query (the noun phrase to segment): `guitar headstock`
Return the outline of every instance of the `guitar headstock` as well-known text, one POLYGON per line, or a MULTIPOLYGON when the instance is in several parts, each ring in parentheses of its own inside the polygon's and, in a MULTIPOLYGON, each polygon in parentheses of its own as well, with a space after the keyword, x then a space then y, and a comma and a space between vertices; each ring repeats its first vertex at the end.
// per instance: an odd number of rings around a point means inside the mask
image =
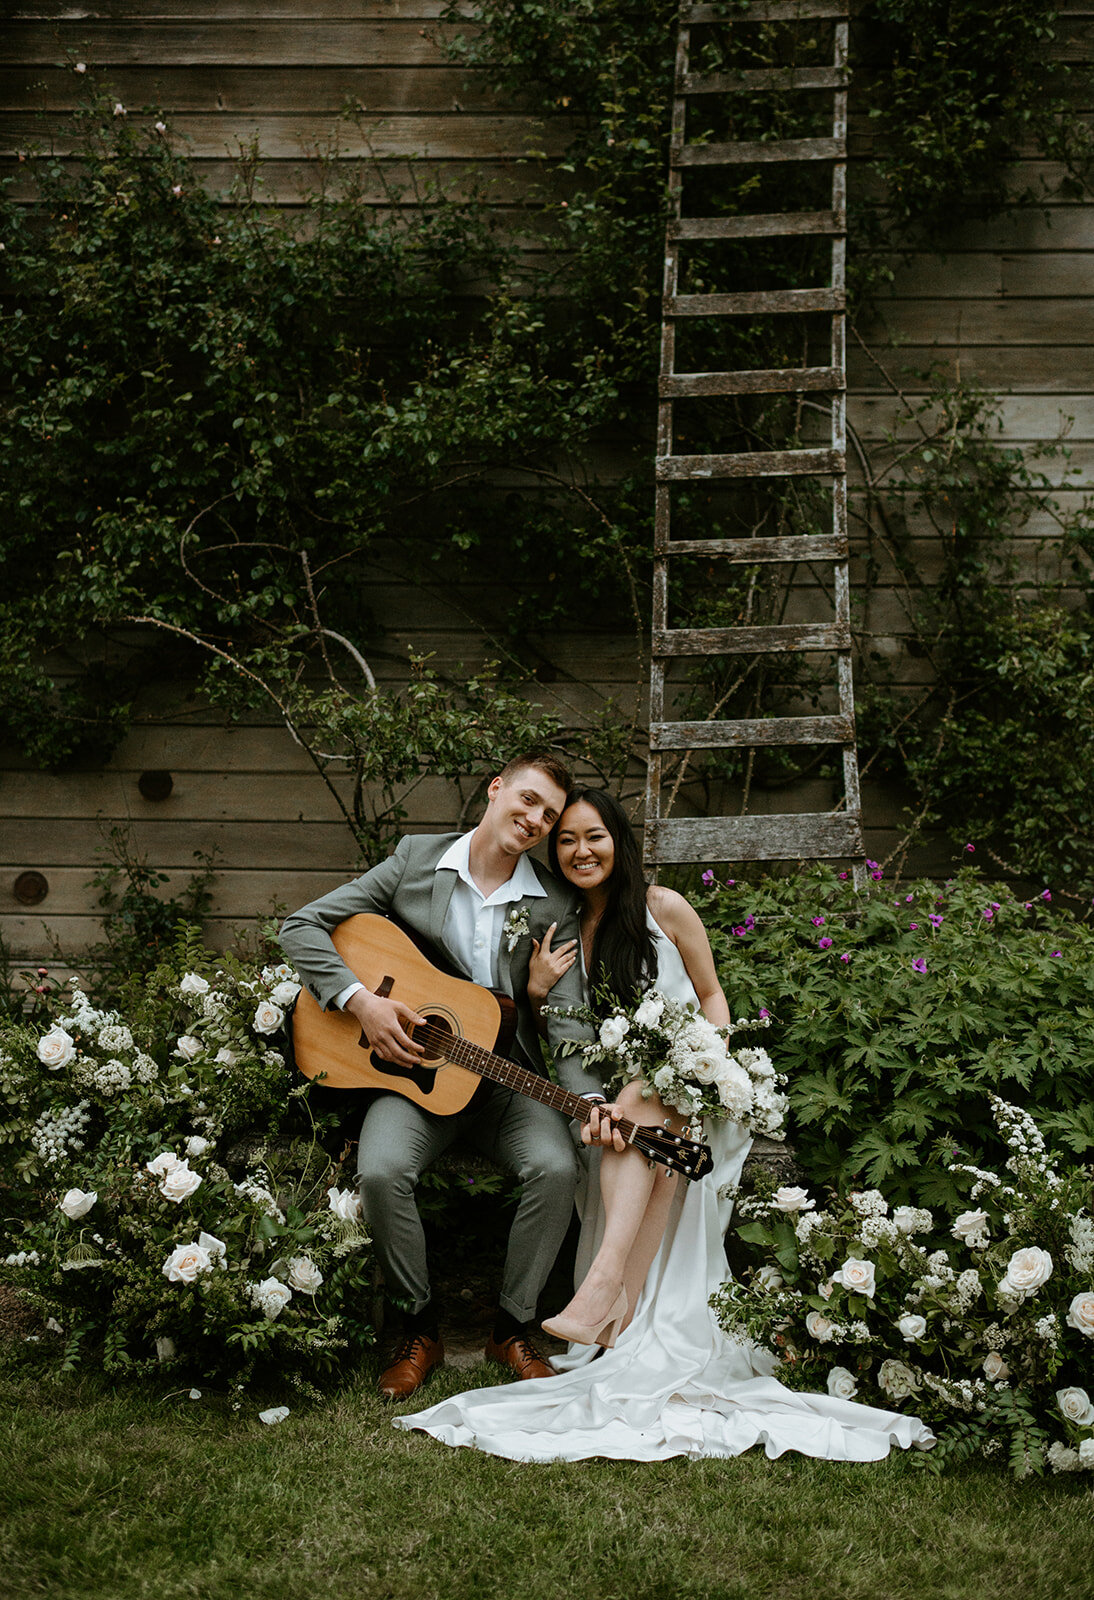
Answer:
POLYGON ((636 1129, 633 1145, 652 1159, 692 1180, 700 1179, 714 1169, 713 1156, 708 1146, 682 1134, 677 1134, 667 1129, 644 1124, 636 1129))

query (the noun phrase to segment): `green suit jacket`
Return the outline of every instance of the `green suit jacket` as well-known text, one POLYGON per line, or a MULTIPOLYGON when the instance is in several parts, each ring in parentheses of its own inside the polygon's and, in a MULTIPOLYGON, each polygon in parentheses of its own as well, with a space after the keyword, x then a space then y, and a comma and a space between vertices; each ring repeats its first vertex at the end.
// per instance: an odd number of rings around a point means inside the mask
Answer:
MULTIPOLYGON (((346 919, 362 912, 391 913, 425 939, 466 976, 466 967, 444 946, 443 927, 458 874, 452 869, 436 870, 437 863, 460 834, 403 836, 392 856, 350 883, 314 901, 287 918, 280 932, 282 946, 311 993, 325 1010, 356 977, 335 950, 329 934, 346 919)), ((518 1022, 512 1056, 541 1074, 544 1070, 539 1034, 526 993, 533 938, 540 940, 553 922, 557 924, 555 943, 578 938, 577 896, 536 861, 529 861, 546 896, 526 897, 510 906, 509 911, 527 910, 530 933, 519 938, 511 952, 503 938, 497 960, 500 988, 516 1002, 518 1022)), ((567 1040, 591 1039, 591 1029, 576 1020, 548 1017, 548 1037, 560 1082, 576 1093, 600 1092, 600 1081, 583 1067, 580 1053, 562 1054, 559 1047, 567 1040)), ((576 962, 550 993, 551 1005, 565 1007, 582 1001, 580 964, 576 962)))

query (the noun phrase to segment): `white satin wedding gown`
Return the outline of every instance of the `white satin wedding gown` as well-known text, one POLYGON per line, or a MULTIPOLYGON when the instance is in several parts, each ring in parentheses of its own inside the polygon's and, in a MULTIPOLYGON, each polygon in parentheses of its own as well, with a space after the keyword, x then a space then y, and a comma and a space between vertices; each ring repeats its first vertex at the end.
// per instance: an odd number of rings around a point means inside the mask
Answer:
MULTIPOLYGON (((558 1376, 467 1391, 418 1413, 393 1419, 395 1427, 425 1431, 449 1446, 467 1446, 519 1461, 576 1460, 595 1457, 638 1460, 735 1456, 762 1442, 770 1459, 790 1450, 829 1461, 872 1461, 886 1457, 891 1445, 929 1447, 935 1439, 918 1419, 822 1395, 790 1391, 772 1376, 776 1358, 722 1332, 707 1301, 728 1275, 722 1241, 732 1208, 732 1194, 749 1150, 752 1136, 734 1122, 708 1122, 704 1135, 714 1154, 714 1171, 701 1181, 680 1180, 663 1241, 648 1273, 631 1322, 612 1350, 575 1345, 556 1363, 558 1376)), ((592 1156, 584 1200, 575 1278, 581 1282, 604 1229, 595 1152, 592 1156)), ((668 995, 698 1003, 679 952, 650 915, 658 959, 656 987, 668 995)))

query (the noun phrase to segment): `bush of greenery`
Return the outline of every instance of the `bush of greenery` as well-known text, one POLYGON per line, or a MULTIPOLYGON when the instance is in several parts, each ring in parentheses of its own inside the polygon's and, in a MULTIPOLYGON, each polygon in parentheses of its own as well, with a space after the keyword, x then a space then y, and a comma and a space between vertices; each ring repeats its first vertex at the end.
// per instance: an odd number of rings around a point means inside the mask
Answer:
POLYGON ((778 1374, 788 1385, 908 1411, 941 1427, 940 1442, 926 1463, 936 1470, 973 1455, 1004 1455, 1014 1474, 1094 1470, 1094 1177, 1090 1170, 1057 1171, 1033 1118, 991 1095, 992 1115, 1007 1153, 1003 1174, 957 1159, 946 1164, 965 1200, 944 1220, 919 1204, 890 1207, 876 1188, 817 1201, 801 1186, 783 1186, 739 1201, 734 1229, 750 1260, 747 1278, 719 1290, 713 1301, 726 1330, 753 1338, 779 1356, 778 1374))
POLYGON ((708 930, 734 1015, 772 1014, 766 1045, 778 1070, 787 1074, 789 1136, 811 1178, 840 1188, 878 1186, 893 1200, 932 1205, 960 1198, 953 1176, 931 1160, 935 1149, 959 1147, 980 1163, 1003 1154, 989 1109, 989 1093, 1017 1101, 1037 1119, 1057 1149, 1073 1161, 1094 1152, 1094 1006, 1090 990, 1094 929, 1059 907, 1048 886, 1028 900, 964 867, 945 885, 926 880, 892 885, 874 863, 867 888, 856 892, 851 875, 826 866, 754 883, 727 881, 708 870, 696 902, 708 930))
POLYGON ((354 1178, 328 1151, 305 1098, 306 1084, 292 1084, 284 1053, 285 1017, 299 987, 291 968, 214 955, 185 933, 171 961, 126 988, 114 1009, 95 1005, 79 986, 43 996, 33 1013, 0 1026, 0 1186, 4 1208, 0 1278, 22 1290, 63 1346, 64 1368, 94 1357, 111 1373, 139 1373, 161 1367, 243 1386, 253 1374, 272 1373, 306 1387, 341 1368, 370 1342, 371 1261, 354 1178))

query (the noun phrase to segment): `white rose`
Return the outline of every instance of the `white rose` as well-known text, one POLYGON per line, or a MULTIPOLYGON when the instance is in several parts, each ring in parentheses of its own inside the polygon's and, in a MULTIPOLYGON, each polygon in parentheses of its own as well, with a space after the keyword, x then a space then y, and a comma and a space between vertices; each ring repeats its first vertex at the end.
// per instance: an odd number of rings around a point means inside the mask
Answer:
POLYGON ((206 1250, 212 1260, 216 1260, 221 1268, 225 1268, 227 1264, 226 1259, 226 1244, 203 1230, 199 1235, 198 1245, 206 1250))
POLYGON ((893 1359, 888 1359, 881 1363, 878 1373, 878 1385, 890 1398, 899 1400, 917 1392, 920 1386, 913 1371, 903 1362, 893 1359))
POLYGON ((76 1051, 73 1039, 63 1028, 55 1026, 38 1041, 37 1050, 38 1060, 51 1071, 55 1071, 69 1064, 75 1057, 76 1051))
POLYGON ((357 1221, 362 1215, 360 1195, 351 1189, 341 1190, 333 1186, 327 1189, 330 1209, 340 1220, 348 1223, 357 1221))
POLYGON ((268 1320, 275 1320, 292 1298, 292 1290, 286 1285, 275 1278, 271 1277, 251 1286, 251 1298, 256 1307, 261 1310, 268 1320))
POLYGON ((182 1035, 177 1040, 175 1054, 187 1061, 192 1061, 202 1052, 204 1047, 200 1039, 191 1035, 182 1035))
POLYGON ((170 1282, 192 1283, 199 1274, 210 1272, 212 1268, 212 1262, 209 1251, 196 1242, 178 1246, 167 1259, 162 1270, 170 1282))
POLYGON ((811 1310, 805 1318, 805 1328, 810 1337, 820 1342, 827 1342, 831 1339, 834 1325, 832 1320, 817 1310, 811 1310))
POLYGON ((776 1190, 772 1198, 772 1202, 776 1208, 786 1213, 792 1213, 815 1210, 815 1202, 808 1197, 808 1192, 800 1187, 783 1186, 776 1190))
POLYGON ((284 1022, 284 1012, 280 1007, 268 1000, 262 1000, 256 1009, 252 1025, 257 1032, 266 1035, 271 1035, 277 1032, 284 1022))
POLYGON ((753 1278, 753 1282, 756 1286, 770 1290, 776 1290, 784 1286, 784 1280, 778 1269, 770 1265, 765 1265, 756 1271, 753 1278))
POLYGON ((1077 1294, 1071 1302, 1066 1319, 1068 1325, 1088 1337, 1094 1337, 1094 1289, 1077 1294))
POLYGON ((235 1065, 239 1058, 237 1054, 227 1047, 223 1047, 217 1053, 214 1063, 218 1065, 231 1066, 235 1065))
POLYGON ((1078 1450, 1078 1457, 1080 1466, 1087 1469, 1094 1468, 1094 1438, 1086 1438, 1079 1443, 1078 1450))
POLYGON ((998 1287, 998 1292, 1006 1297, 1026 1296, 1035 1292, 1047 1281, 1052 1272, 1052 1261, 1049 1253, 1037 1246, 1029 1246, 1018 1250, 1012 1255, 1003 1279, 998 1287))
POLYGON ((157 1178, 161 1178, 170 1173, 183 1162, 173 1152, 165 1151, 146 1164, 146 1170, 157 1178))
POLYGON ((297 982, 283 981, 275 986, 271 993, 271 999, 277 1006, 285 1008, 291 1005, 299 993, 300 986, 297 982))
POLYGON ((831 1368, 827 1378, 827 1389, 830 1396, 841 1399, 848 1400, 852 1399, 858 1391, 857 1384, 853 1375, 849 1370, 841 1366, 831 1368))
POLYGON ((156 1358, 160 1363, 164 1363, 175 1358, 177 1352, 174 1340, 168 1336, 160 1336, 155 1339, 156 1358))
POLYGON ((714 1081, 721 1104, 738 1120, 748 1115, 752 1108, 753 1100, 751 1080, 743 1069, 733 1063, 727 1063, 717 1072, 714 1081))
POLYGON ((197 973, 189 972, 182 977, 179 986, 179 994, 205 995, 208 991, 210 986, 207 980, 197 973))
POLYGON ((897 1327, 905 1342, 912 1343, 919 1341, 925 1335, 927 1328, 926 1318, 918 1314, 909 1313, 902 1316, 897 1323, 897 1327))
POLYGON ((85 1192, 77 1188, 70 1188, 59 1203, 59 1209, 72 1220, 77 1220, 85 1215, 94 1205, 97 1199, 97 1191, 85 1192))
POLYGON ((599 1032, 600 1043, 605 1049, 613 1050, 618 1048, 629 1031, 629 1023, 626 1018, 620 1015, 616 1015, 608 1018, 602 1023, 599 1032))
POLYGON ((323 1282, 323 1277, 311 1259, 306 1257, 293 1257, 288 1264, 288 1282, 292 1289, 309 1294, 314 1295, 323 1282))
POLYGON ((1094 1406, 1085 1390, 1076 1386, 1056 1392, 1056 1401, 1061 1413, 1066 1420, 1078 1426, 1087 1427, 1094 1424, 1094 1406))
POLYGON ((849 1257, 838 1271, 832 1275, 832 1281, 841 1285, 849 1291, 871 1298, 875 1295, 875 1266, 871 1261, 849 1257))
POLYGON ((160 1182, 159 1188, 164 1197, 176 1203, 180 1203, 192 1195, 203 1181, 201 1176, 190 1169, 186 1161, 179 1161, 169 1172, 165 1173, 160 1182))
POLYGON ((919 1208, 907 1206, 899 1206, 894 1209, 893 1216, 893 1221, 898 1230, 908 1236, 922 1231, 931 1224, 923 1220, 927 1214, 919 1208))
POLYGON ((972 1247, 981 1247, 980 1240, 986 1245, 988 1238, 988 1214, 982 1210, 973 1210, 961 1213, 954 1222, 951 1231, 953 1237, 972 1247))
POLYGON ((655 1028, 661 1019, 664 1011, 664 1000, 661 995, 656 993, 647 996, 636 1009, 634 1019, 635 1025, 646 1028, 655 1028))
POLYGON ((210 1147, 210 1140, 200 1135, 192 1135, 187 1142, 185 1151, 187 1160, 197 1158, 204 1154, 210 1147))
POLYGON ((982 1369, 989 1382, 1000 1382, 1006 1380, 1009 1376, 1009 1367, 997 1351, 989 1351, 982 1364, 982 1369))

